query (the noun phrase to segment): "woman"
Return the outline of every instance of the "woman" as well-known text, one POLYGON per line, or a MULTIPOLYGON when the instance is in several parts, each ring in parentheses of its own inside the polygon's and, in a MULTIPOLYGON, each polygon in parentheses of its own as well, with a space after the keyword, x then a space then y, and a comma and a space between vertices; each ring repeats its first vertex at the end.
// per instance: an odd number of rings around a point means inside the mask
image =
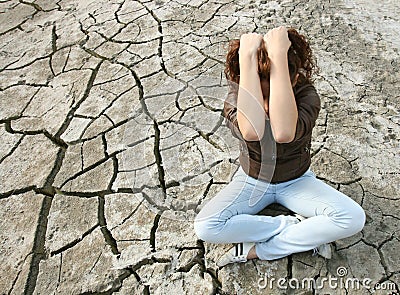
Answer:
POLYGON ((330 242, 353 235, 362 230, 365 222, 365 214, 362 208, 350 198, 317 178, 310 168, 311 159, 310 152, 312 131, 320 110, 320 100, 311 80, 315 68, 310 47, 306 39, 295 30, 279 27, 271 30, 264 36, 254 33, 245 34, 230 43, 225 72, 230 88, 224 107, 224 115, 233 135, 240 140, 240 166, 229 184, 204 206, 197 216, 194 223, 195 232, 200 239, 212 243, 237 243, 216 262, 219 267, 235 262, 244 262, 250 259, 274 260, 295 253, 313 249, 323 257, 330 258, 330 242), (255 215, 273 202, 279 203, 297 214, 293 216, 282 215, 276 216, 255 215))

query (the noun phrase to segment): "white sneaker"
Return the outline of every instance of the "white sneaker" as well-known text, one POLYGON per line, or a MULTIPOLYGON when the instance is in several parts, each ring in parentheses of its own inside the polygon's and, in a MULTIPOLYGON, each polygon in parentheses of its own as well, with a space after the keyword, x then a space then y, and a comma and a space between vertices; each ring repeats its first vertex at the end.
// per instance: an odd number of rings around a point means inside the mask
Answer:
POLYGON ((331 243, 325 243, 313 249, 314 251, 313 255, 317 255, 317 254, 327 259, 331 259, 332 255, 331 243))
POLYGON ((300 222, 306 219, 307 218, 301 215, 296 213, 295 216, 300 222))
POLYGON ((246 262, 247 260, 247 256, 250 250, 255 244, 256 243, 250 242, 242 242, 244 243, 240 243, 236 244, 219 259, 216 263, 218 267, 222 267, 228 264, 233 263, 242 262, 246 262))
MULTIPOLYGON (((327 259, 331 259, 332 255, 332 250, 331 245, 330 243, 326 243, 321 245, 313 249, 313 256, 317 255, 317 254, 327 259)), ((295 214, 295 216, 300 222, 306 219, 307 218, 299 214, 295 214)))

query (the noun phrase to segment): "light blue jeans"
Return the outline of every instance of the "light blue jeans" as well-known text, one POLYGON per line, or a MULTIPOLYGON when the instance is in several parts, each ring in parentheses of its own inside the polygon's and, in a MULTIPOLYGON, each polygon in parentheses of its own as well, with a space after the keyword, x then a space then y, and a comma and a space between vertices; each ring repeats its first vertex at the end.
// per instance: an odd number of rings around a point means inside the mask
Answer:
POLYGON ((301 252, 313 249, 317 246, 353 235, 362 230, 365 222, 365 214, 361 206, 349 197, 316 178, 315 174, 309 168, 301 177, 288 181, 274 184, 248 176, 240 167, 233 177, 231 182, 206 204, 197 215, 194 222, 194 228, 197 236, 206 242, 217 243, 255 242, 256 253, 259 258, 265 260, 272 260, 284 257, 293 253, 301 252), (309 218, 299 222, 296 217, 284 215, 274 216, 255 215, 271 203, 278 203, 294 212, 309 218))

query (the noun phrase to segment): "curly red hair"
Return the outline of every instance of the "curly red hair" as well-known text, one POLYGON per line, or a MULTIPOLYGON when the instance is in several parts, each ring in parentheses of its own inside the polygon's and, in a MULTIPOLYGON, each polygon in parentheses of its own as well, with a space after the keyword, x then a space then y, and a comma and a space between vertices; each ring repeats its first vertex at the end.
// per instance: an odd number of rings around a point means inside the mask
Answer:
MULTIPOLYGON (((288 35, 291 45, 288 51, 288 64, 291 81, 294 82, 296 75, 299 74, 298 83, 310 82, 311 84, 313 74, 317 73, 318 69, 309 44, 304 35, 300 34, 293 28, 288 28, 288 35)), ((229 49, 226 58, 225 71, 224 69, 225 75, 228 80, 239 84, 240 77, 239 58, 239 54, 240 40, 236 39, 229 42, 229 49)), ((270 62, 266 48, 263 40, 261 45, 258 49, 257 56, 258 54, 258 72, 261 80, 265 79, 269 80, 270 66, 270 62)))

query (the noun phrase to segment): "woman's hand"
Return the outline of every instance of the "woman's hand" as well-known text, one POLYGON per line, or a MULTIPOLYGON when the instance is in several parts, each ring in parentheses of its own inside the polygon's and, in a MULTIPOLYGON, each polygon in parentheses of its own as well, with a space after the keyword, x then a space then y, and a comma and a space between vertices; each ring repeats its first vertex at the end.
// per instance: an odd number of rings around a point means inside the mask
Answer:
POLYGON ((240 41, 239 54, 239 64, 245 62, 250 58, 257 59, 257 51, 260 46, 263 39, 263 36, 259 34, 255 33, 249 33, 241 35, 240 41))
POLYGON ((257 52, 263 40, 263 36, 255 33, 243 34, 240 39, 239 56, 240 75, 237 105, 238 112, 237 117, 239 129, 244 139, 248 141, 258 141, 263 137, 265 126, 265 111, 263 105, 263 97, 258 70, 258 59, 257 52))
POLYGON ((297 125, 298 113, 289 72, 287 54, 291 44, 288 35, 286 27, 278 27, 269 31, 264 38, 269 58, 271 62, 270 73, 270 91, 268 108, 271 127, 275 141, 279 143, 288 143, 294 140, 297 125))
POLYGON ((267 32, 267 33, 264 37, 264 39, 269 58, 274 58, 277 56, 282 56, 282 55, 286 56, 291 44, 290 40, 289 40, 287 31, 286 27, 282 26, 276 28, 274 28, 267 32))

